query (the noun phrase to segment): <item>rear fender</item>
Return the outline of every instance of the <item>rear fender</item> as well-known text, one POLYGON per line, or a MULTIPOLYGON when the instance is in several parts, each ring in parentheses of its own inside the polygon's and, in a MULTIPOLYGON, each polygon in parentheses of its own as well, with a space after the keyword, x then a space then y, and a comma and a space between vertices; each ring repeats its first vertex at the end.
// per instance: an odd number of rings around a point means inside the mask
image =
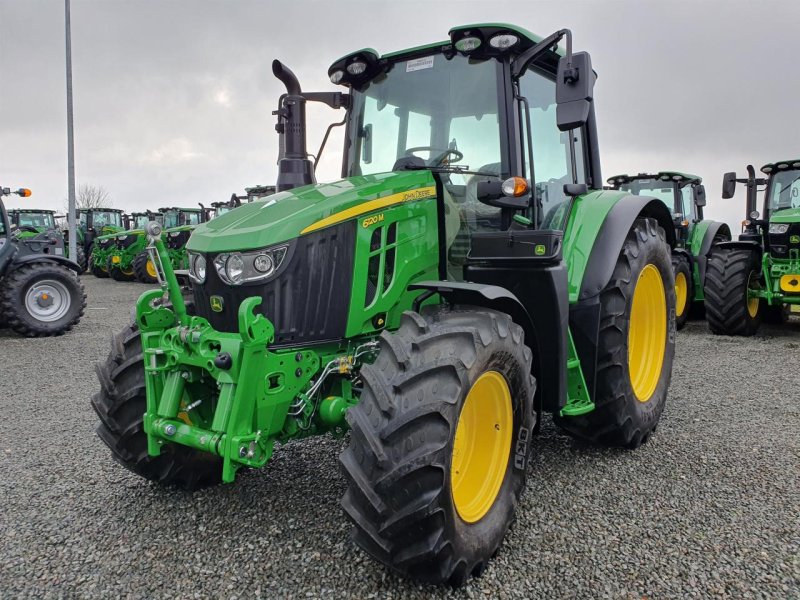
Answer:
POLYGON ((16 267, 24 264, 40 262, 54 262, 60 265, 68 268, 76 272, 76 274, 80 274, 81 270, 78 264, 65 257, 56 255, 34 254, 22 255, 24 256, 16 255, 12 263, 12 267, 16 267))

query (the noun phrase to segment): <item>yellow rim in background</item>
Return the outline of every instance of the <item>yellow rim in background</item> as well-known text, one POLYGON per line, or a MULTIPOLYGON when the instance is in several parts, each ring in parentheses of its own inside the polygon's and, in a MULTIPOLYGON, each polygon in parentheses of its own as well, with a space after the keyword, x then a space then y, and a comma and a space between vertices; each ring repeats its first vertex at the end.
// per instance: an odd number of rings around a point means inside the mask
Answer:
POLYGON ((683 315, 686 308, 688 297, 688 285, 685 274, 680 272, 675 275, 676 306, 676 316, 679 317, 683 315))
MULTIPOLYGON (((750 297, 748 292, 747 300, 747 311, 751 318, 755 318, 758 313, 760 302, 760 298, 756 297, 750 297)), ((751 273, 748 279, 748 291, 751 289, 751 281, 753 277, 754 273, 751 273)))
POLYGON ((662 277, 658 269, 652 264, 647 264, 640 273, 634 292, 629 323, 628 340, 628 352, 629 374, 632 388, 637 399, 641 402, 647 402, 655 391, 662 372, 667 334, 667 311, 665 290, 662 277))
POLYGON ((156 270, 154 264, 152 260, 148 259, 146 265, 146 270, 149 276, 150 276, 154 278, 157 276, 156 270))
POLYGON ((467 395, 459 417, 454 441, 451 465, 451 487, 454 504, 461 519, 468 523, 475 523, 485 516, 494 503, 501 487, 507 470, 511 446, 513 423, 513 414, 510 390, 504 377, 496 371, 487 371, 478 378, 467 395))

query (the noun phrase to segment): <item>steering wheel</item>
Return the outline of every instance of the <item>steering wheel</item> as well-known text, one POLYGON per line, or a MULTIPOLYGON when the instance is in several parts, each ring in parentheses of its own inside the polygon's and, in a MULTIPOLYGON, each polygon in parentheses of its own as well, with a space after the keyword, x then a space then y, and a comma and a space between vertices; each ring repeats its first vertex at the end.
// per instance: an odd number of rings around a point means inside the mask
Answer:
MULTIPOLYGON (((445 162, 452 163, 462 160, 464 156, 460 151, 453 149, 446 149, 435 157, 428 160, 428 166, 439 166, 445 164, 445 162), (455 156, 454 160, 444 160, 451 155, 455 156)), ((414 152, 427 151, 432 152, 440 150, 431 146, 417 146, 406 149, 403 156, 414 156, 414 152)))

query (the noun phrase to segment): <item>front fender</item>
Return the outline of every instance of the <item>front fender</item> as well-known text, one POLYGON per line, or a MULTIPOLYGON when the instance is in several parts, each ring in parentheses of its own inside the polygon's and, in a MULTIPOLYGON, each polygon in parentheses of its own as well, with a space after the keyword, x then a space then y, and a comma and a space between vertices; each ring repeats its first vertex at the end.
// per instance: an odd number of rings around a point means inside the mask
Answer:
POLYGON ((721 222, 703 220, 696 224, 689 244, 689 248, 695 259, 697 267, 697 276, 698 280, 694 282, 702 288, 704 284, 707 265, 707 257, 714 243, 715 239, 721 236, 730 241, 732 237, 728 224, 721 222))

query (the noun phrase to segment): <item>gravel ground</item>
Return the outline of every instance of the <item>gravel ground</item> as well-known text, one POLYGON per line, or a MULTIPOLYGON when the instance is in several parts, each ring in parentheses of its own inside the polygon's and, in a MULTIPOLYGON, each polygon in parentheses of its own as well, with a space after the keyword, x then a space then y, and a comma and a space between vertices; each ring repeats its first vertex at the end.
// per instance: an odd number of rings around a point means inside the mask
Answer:
POLYGON ((88 400, 97 386, 92 364, 106 356, 109 334, 124 325, 142 286, 84 277, 90 303, 85 318, 69 336, 29 341, 0 330, 0 412, 7 417, 0 422, 0 597, 124 597, 402 598, 555 598, 800 597, 800 420, 797 386, 800 339, 799 319, 782 328, 764 327, 759 337, 742 339, 712 337, 702 322, 690 323, 680 335, 670 397, 657 434, 635 452, 596 449, 577 444, 546 422, 535 446, 528 483, 514 526, 484 575, 458 590, 423 587, 397 578, 362 554, 348 539, 349 528, 337 503, 345 488, 336 460, 344 442, 323 438, 284 446, 265 470, 244 474, 237 483, 190 495, 157 487, 120 468, 94 433, 95 419, 88 400))

